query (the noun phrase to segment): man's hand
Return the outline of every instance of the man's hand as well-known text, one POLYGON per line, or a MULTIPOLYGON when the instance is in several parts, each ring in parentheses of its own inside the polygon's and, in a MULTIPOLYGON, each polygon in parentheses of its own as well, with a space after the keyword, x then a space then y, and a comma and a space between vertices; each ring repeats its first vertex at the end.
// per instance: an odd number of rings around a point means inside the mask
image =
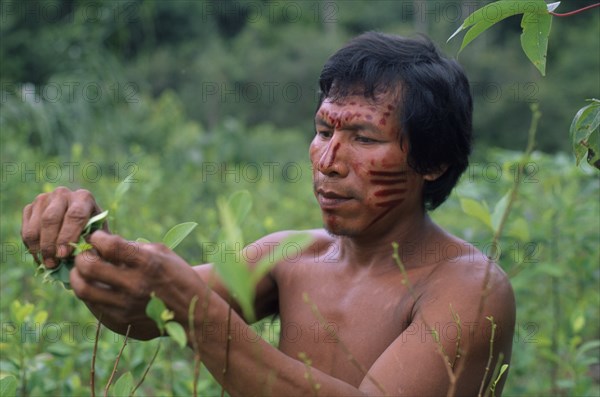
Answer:
POLYGON ((45 267, 55 268, 62 259, 69 257, 73 252, 74 248, 68 244, 77 242, 82 231, 90 217, 102 211, 96 203, 94 198, 88 190, 71 191, 65 187, 60 187, 52 192, 38 195, 35 200, 24 208, 22 222, 22 240, 38 264, 40 263, 39 256, 40 252, 45 267))
POLYGON ((187 315, 190 303, 195 295, 202 299, 205 295, 205 285, 199 275, 182 259, 162 244, 132 242, 102 231, 93 232, 88 240, 94 248, 75 257, 75 265, 70 275, 71 285, 76 295, 85 302, 95 315, 101 318, 102 322, 114 331, 123 334, 130 323, 132 327, 130 335, 138 339, 149 339, 159 336, 157 327, 144 313, 152 291, 164 301, 167 307, 174 312, 176 321, 185 326, 188 320, 187 315))

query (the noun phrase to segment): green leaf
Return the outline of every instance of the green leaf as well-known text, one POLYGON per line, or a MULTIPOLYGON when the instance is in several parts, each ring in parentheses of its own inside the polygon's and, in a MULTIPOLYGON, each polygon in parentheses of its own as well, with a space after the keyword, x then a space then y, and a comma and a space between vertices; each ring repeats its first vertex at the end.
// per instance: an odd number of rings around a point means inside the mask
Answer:
POLYGON ((16 396, 17 383, 17 379, 11 375, 6 376, 0 379, 0 396, 5 397, 12 397, 16 396))
POLYGON ((163 238, 163 242, 168 248, 172 250, 177 247, 182 240, 186 237, 196 228, 198 224, 194 222, 186 222, 177 225, 172 228, 167 232, 163 238))
POLYGON ((505 212, 510 198, 511 192, 509 191, 500 199, 494 208, 494 210, 491 216, 491 224, 494 231, 497 231, 500 225, 501 220, 505 212))
POLYGON ((34 309, 34 305, 30 303, 21 304, 21 302, 16 299, 11 305, 11 310, 14 319, 16 323, 21 324, 25 321, 28 316, 32 313, 34 309))
POLYGON ((473 199, 467 198, 460 198, 460 202, 462 210, 468 215, 473 217, 481 221, 493 231, 494 229, 492 225, 491 218, 489 211, 485 202, 483 204, 473 199))
POLYGON ((546 4, 542 1, 540 2, 532 2, 532 6, 534 10, 524 13, 521 23, 523 31, 520 38, 523 50, 529 59, 540 72, 545 77, 546 60, 548 41, 548 37, 550 33, 552 17, 548 12, 546 4))
POLYGON ((187 341, 187 336, 183 327, 178 322, 172 321, 168 321, 165 325, 166 330, 170 337, 182 348, 186 347, 187 341))
POLYGON ((514 1, 503 0, 491 3, 477 10, 470 14, 456 31, 449 37, 448 42, 460 32, 471 27, 472 33, 465 35, 459 52, 474 39, 490 27, 508 17, 526 12, 529 3, 543 3, 545 8, 544 0, 530 1, 514 1))
POLYGON ((172 320, 174 318, 174 314, 171 310, 165 309, 161 314, 161 320, 165 322, 172 320))
POLYGON ((585 325, 585 318, 580 312, 572 321, 572 329, 574 333, 578 333, 582 330, 585 325))
POLYGON ((121 396, 126 397, 130 396, 132 390, 134 385, 133 377, 130 371, 126 371, 128 372, 123 373, 115 383, 113 387, 113 394, 115 397, 119 397, 121 396))
POLYGON ((588 153, 588 163, 593 166, 600 169, 600 162, 597 156, 600 156, 599 139, 598 139, 600 120, 600 100, 596 99, 590 99, 592 103, 580 109, 575 116, 570 127, 570 134, 577 165, 578 165, 583 157, 588 153))
POLYGON ((219 216, 222 229, 222 235, 220 239, 232 244, 233 245, 237 244, 241 246, 244 242, 242 232, 237 222, 234 213, 229 205, 228 201, 220 197, 217 201, 217 205, 219 212, 219 216))
POLYGON ((494 393, 498 383, 500 380, 505 371, 508 369, 509 365, 507 364, 503 364, 500 368, 498 375, 494 381, 492 383, 490 387, 490 391, 491 390, 493 395, 495 396, 495 393, 494 393))
POLYGON ((165 327, 165 323, 162 318, 162 314, 167 308, 163 301, 159 298, 152 291, 151 297, 146 307, 145 311, 147 316, 151 318, 156 324, 162 335, 164 332, 165 327))
POLYGON ((252 196, 248 191, 244 190, 240 190, 233 193, 228 199, 228 205, 231 210, 235 220, 238 225, 241 225, 247 216, 252 206, 252 196))
POLYGON ((514 220, 507 226, 506 231, 507 235, 518 239, 521 241, 526 242, 530 241, 529 223, 523 218, 521 217, 514 220))
POLYGON ((130 188, 131 184, 134 182, 133 177, 134 173, 128 175, 125 179, 120 182, 115 191, 114 202, 114 203, 118 203, 130 188))
POLYGON ((100 229, 106 218, 109 212, 110 211, 106 210, 94 216, 89 219, 86 225, 82 234, 82 236, 85 236, 96 230, 100 229))
POLYGON ((144 238, 140 237, 136 239, 136 242, 141 243, 150 243, 150 241, 144 238))

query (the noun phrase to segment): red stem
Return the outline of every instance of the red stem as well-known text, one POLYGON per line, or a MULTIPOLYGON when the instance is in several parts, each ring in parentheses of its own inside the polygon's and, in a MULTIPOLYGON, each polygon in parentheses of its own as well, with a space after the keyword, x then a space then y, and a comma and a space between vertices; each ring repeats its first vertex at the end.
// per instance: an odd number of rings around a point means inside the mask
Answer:
POLYGON ((550 14, 557 17, 565 17, 575 15, 582 12, 592 8, 600 6, 600 3, 596 3, 591 5, 584 7, 580 9, 565 13, 560 14, 562 13, 549 12, 549 14, 550 14))

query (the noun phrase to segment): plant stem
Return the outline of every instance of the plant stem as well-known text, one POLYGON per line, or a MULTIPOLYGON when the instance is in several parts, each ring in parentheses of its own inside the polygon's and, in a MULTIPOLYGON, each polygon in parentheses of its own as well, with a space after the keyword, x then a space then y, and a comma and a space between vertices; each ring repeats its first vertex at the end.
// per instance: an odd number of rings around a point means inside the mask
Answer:
POLYGON ((190 329, 190 334, 191 342, 194 353, 193 385, 193 397, 197 397, 197 383, 199 378, 200 362, 200 356, 198 343, 196 339, 195 331, 195 327, 194 316, 196 305, 199 298, 195 295, 191 300, 188 312, 188 325, 190 329))
POLYGON ((106 386, 104 396, 106 397, 108 396, 108 392, 111 385, 114 377, 116 373, 118 365, 119 362, 123 352, 127 344, 128 336, 131 328, 131 324, 129 324, 125 335, 124 341, 116 358, 114 366, 106 386))
POLYGON ((145 378, 154 362, 157 356, 161 346, 162 340, 160 338, 155 351, 152 358, 149 363, 144 372, 141 379, 140 380, 133 389, 130 394, 132 397, 135 392, 141 385, 144 382, 145 378))
POLYGON ((559 13, 551 12, 550 10, 549 14, 550 14, 557 17, 566 17, 578 14, 587 10, 600 6, 600 3, 596 3, 570 12, 564 13, 559 13))
POLYGON ((538 122, 541 116, 538 105, 534 103, 531 106, 532 118, 528 134, 528 143, 525 151, 518 165, 517 172, 513 186, 511 190, 508 203, 503 213, 498 227, 493 236, 491 246, 491 253, 488 257, 488 263, 484 277, 483 290, 478 309, 478 318, 482 315, 484 304, 491 287, 490 280, 491 267, 498 254, 499 241, 505 226, 507 220, 517 196, 518 191, 521 184, 521 179, 524 169, 528 162, 535 145, 535 137, 537 130, 538 122))
POLYGON ((99 340, 100 331, 101 327, 101 322, 102 314, 100 314, 98 318, 94 342, 92 357, 90 375, 90 379, 91 397, 95 397, 95 365, 99 340))
MULTIPOLYGON (((223 376, 224 378, 226 374, 228 369, 228 363, 230 347, 230 342, 232 338, 230 334, 230 330, 231 320, 232 309, 231 302, 228 302, 229 305, 227 318, 226 349, 226 353, 224 366, 223 371, 223 376)), ((224 397, 224 388, 222 385, 221 390, 221 397, 224 397)))
POLYGON ((490 341, 490 347, 488 359, 487 364, 486 362, 485 372, 481 382, 478 394, 478 397, 482 397, 482 393, 485 385, 486 379, 490 369, 491 364, 493 357, 493 350, 495 334, 496 328, 497 326, 492 316, 486 318, 491 322, 492 325, 490 341))

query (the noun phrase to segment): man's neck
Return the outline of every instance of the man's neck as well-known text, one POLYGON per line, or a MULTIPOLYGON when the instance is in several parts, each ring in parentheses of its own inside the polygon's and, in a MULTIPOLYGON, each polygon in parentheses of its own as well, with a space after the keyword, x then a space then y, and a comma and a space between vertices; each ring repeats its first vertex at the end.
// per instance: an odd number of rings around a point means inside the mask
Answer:
POLYGON ((340 250, 340 261, 357 270, 363 269, 382 270, 394 268, 398 268, 398 264, 393 255, 394 251, 392 243, 398 244, 398 253, 404 268, 409 269, 436 262, 442 241, 447 236, 444 231, 435 224, 426 213, 416 214, 410 219, 405 219, 384 232, 369 233, 364 236, 337 236, 340 250))

